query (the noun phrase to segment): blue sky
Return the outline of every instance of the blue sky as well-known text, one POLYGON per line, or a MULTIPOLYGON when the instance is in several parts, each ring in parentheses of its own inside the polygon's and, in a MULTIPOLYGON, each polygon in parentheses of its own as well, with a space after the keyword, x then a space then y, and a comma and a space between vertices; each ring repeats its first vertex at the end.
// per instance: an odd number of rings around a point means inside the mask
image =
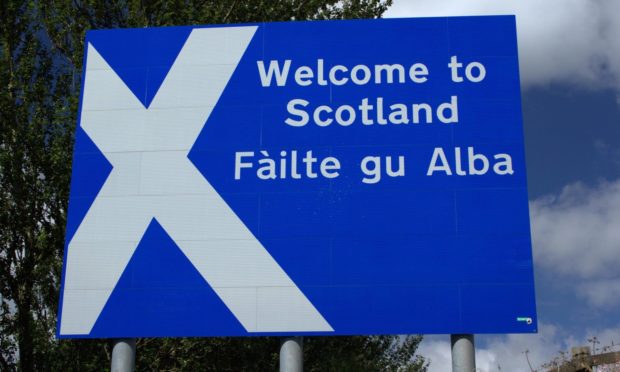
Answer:
MULTIPOLYGON (((559 350, 570 350, 571 346, 587 345, 589 338, 595 336, 602 342, 598 347, 620 342, 620 217, 620 22, 617 17, 620 12, 620 2, 613 0, 395 0, 385 17, 397 17, 513 14, 517 15, 525 135, 539 325, 539 333, 535 335, 493 335, 477 336, 477 367, 484 371, 519 371, 530 371, 523 352, 527 349, 534 368, 556 356, 559 350)), ((431 371, 450 371, 449 336, 428 336, 423 343, 420 351, 432 360, 431 371)))

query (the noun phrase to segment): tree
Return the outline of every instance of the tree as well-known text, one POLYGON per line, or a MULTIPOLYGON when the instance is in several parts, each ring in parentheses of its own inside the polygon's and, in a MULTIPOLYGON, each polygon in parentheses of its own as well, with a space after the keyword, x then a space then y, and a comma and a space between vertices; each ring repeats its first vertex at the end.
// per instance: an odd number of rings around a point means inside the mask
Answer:
MULTIPOLYGON (((216 0, 54 0, 2 0, 0 7, 0 109, 0 370, 42 371, 73 370, 101 370, 109 365, 110 345, 103 340, 55 340, 54 335, 63 252, 73 139, 77 111, 85 31, 95 28, 136 27, 189 24, 211 24, 295 20, 362 18, 380 17, 390 4, 391 0, 245 0, 220 1, 216 0)), ((278 362, 278 338, 212 338, 208 339, 139 339, 138 367, 151 370, 273 370, 278 362)), ((374 337, 306 338, 306 369, 313 370, 425 370, 425 360, 414 354, 422 337, 374 337)))
POLYGON ((0 111, 0 237, 1 241, 0 260, 0 295, 2 299, 0 325, 0 363, 3 369, 12 370, 18 355, 20 368, 25 371, 44 368, 39 362, 50 358, 48 344, 53 334, 62 250, 70 169, 71 125, 64 124, 74 120, 75 95, 70 94, 71 76, 57 72, 59 67, 37 24, 37 10, 34 4, 7 0, 0 4, 1 28, 0 111))

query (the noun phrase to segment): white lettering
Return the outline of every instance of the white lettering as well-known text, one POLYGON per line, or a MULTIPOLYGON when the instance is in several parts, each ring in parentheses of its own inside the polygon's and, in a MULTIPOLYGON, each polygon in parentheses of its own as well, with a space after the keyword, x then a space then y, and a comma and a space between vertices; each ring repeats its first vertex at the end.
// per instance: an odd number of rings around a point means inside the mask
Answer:
POLYGON ((459 75, 459 69, 464 65, 461 63, 459 63, 456 56, 452 56, 451 59, 450 64, 449 62, 448 66, 451 70, 451 78, 453 82, 457 82, 458 83, 463 82, 463 78, 459 75))
POLYGON ((254 152, 236 152, 235 155, 235 179, 237 180, 241 179, 241 169, 246 168, 252 168, 253 164, 251 163, 243 163, 242 161, 244 157, 252 157, 254 156, 254 152))
POLYGON ((501 175, 511 175, 514 173, 512 165, 512 159, 510 155, 506 154, 498 154, 493 157, 497 160, 502 160, 494 164, 493 169, 496 174, 501 175))
POLYGON ((368 176, 362 179, 362 182, 368 184, 374 184, 380 181, 381 177, 381 161, 380 157, 366 156, 361 163, 361 168, 364 174, 364 175, 368 176), (369 163, 371 165, 369 168, 369 163))
POLYGON ((368 83, 370 81, 371 77, 371 72, 369 68, 367 66, 363 65, 355 65, 351 71, 351 79, 355 84, 360 85, 364 85, 368 83), (363 72, 362 78, 359 78, 358 74, 359 70, 363 72))
POLYGON ((444 103, 440 105, 437 109, 437 116, 439 120, 443 123, 454 123, 458 122, 458 100, 457 96, 451 96, 451 101, 448 103, 444 103), (449 112, 449 116, 446 116, 445 112, 447 109, 449 112))
POLYGON ((312 69, 310 67, 306 66, 300 66, 295 72, 295 80, 298 85, 303 86, 308 86, 312 84, 312 78, 314 77, 314 73, 312 69))
POLYGON ((329 106, 324 106, 324 105, 317 107, 313 115, 314 122, 319 126, 324 127, 330 125, 333 121, 332 117, 325 120, 321 120, 320 114, 323 112, 330 113, 333 111, 329 106))
POLYGON ((270 60, 268 71, 266 73, 263 61, 257 61, 258 68, 262 86, 265 87, 270 87, 272 82, 273 77, 275 74, 276 82, 277 86, 284 86, 286 83, 291 63, 291 60, 286 60, 284 64, 283 69, 280 68, 279 62, 275 60, 270 60))
POLYGON ((336 65, 331 68, 329 72, 329 79, 332 84, 339 86, 343 85, 347 83, 349 79, 347 77, 343 77, 339 79, 336 76, 336 72, 340 71, 344 73, 348 71, 348 69, 344 66, 340 65, 336 65))
POLYGON ((386 79, 387 83, 394 83, 394 72, 397 71, 398 73, 398 83, 405 83, 405 78, 404 67, 399 64, 395 64, 389 65, 385 64, 383 65, 375 65, 375 83, 380 84, 383 82, 381 73, 385 71, 386 79))
POLYGON ((481 63, 477 62, 472 62, 467 65, 465 72, 467 79, 472 82, 477 83, 485 79, 486 74, 486 70, 485 68, 481 63), (477 76, 474 76, 473 71, 474 68, 476 68, 478 72, 477 71, 477 76))
POLYGON ((434 172, 438 171, 442 171, 446 173, 446 175, 452 175, 451 169, 444 152, 442 148, 435 148, 432 157, 431 162, 427 171, 427 176, 432 176, 434 172), (441 165, 437 165, 438 159, 441 163, 441 165))
POLYGON ((415 63, 410 67, 409 72, 409 76, 412 81, 416 83, 423 83, 427 81, 428 71, 428 69, 424 64, 420 63, 415 63))
POLYGON ((340 163, 339 160, 333 157, 327 157, 321 162, 320 167, 320 171, 323 177, 328 178, 335 178, 339 176, 340 163))
POLYGON ((290 114, 299 116, 300 118, 299 120, 295 120, 290 118, 285 119, 285 123, 291 126, 298 127, 302 127, 306 125, 309 121, 309 116, 307 112, 296 107, 297 105, 305 107, 310 103, 308 101, 301 99, 292 99, 287 105, 287 109, 290 114))
POLYGON ((470 175, 482 175, 486 174, 489 168, 489 162, 487 157, 482 154, 474 154, 474 147, 468 147, 468 160, 469 164, 468 169, 470 175), (482 162, 482 168, 477 170, 476 166, 476 161, 482 162))
POLYGON ((348 126, 352 124, 355 120, 356 118, 356 114, 354 108, 350 106, 346 105, 342 105, 336 110, 335 115, 336 122, 342 126, 348 126), (345 110, 348 114, 348 119, 345 120, 343 117, 343 113, 345 110))

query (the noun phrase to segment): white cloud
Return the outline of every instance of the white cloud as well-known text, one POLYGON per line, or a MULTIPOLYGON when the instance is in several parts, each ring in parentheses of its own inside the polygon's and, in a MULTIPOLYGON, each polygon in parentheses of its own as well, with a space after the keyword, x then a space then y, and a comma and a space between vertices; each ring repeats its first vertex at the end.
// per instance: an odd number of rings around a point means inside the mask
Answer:
POLYGON ((620 180, 613 182, 604 182, 595 187, 587 187, 580 183, 567 186, 559 195, 543 197, 531 203, 530 210, 531 215, 534 258, 536 266, 561 279, 578 280, 576 287, 577 294, 588 301, 591 306, 599 308, 607 308, 620 304, 620 226, 620 180))
POLYGON ((600 308, 608 308, 617 305, 620 301, 620 278, 615 279, 607 279, 586 281, 577 285, 577 294, 581 297, 586 299, 593 307, 600 308))
MULTIPOLYGON (((515 334, 503 336, 476 336, 476 343, 480 345, 480 339, 487 338, 485 348, 476 346, 476 363, 477 371, 487 372, 491 371, 530 372, 526 356, 524 351, 529 350, 528 357, 534 368, 551 359, 563 347, 556 340, 557 331, 556 327, 548 325, 540 325, 538 334, 515 334)), ((431 361, 429 372, 451 372, 450 342, 447 340, 443 341, 432 338, 423 341, 420 347, 420 354, 424 356, 431 361)))
POLYGON ((565 187, 559 195, 543 197, 531 203, 532 231, 535 250, 535 260, 537 264, 563 274, 578 275, 583 278, 602 277, 617 277, 620 263, 620 180, 613 182, 604 182, 595 187, 588 187, 579 182, 565 187))
POLYGON ((419 346, 418 353, 426 358, 430 363, 429 372, 451 372, 451 360, 450 341, 444 341, 436 340, 437 337, 432 336, 425 336, 425 338, 419 346), (427 338, 432 337, 432 339, 427 338))
MULTIPOLYGON (((425 357, 429 362, 430 360, 429 372, 451 372, 451 358, 450 341, 429 340, 429 341, 424 340, 420 347, 419 353, 425 357)), ((483 349, 479 348, 476 351, 476 366, 478 371, 496 371, 498 363, 496 354, 488 348, 483 349)), ((509 371, 513 371, 513 369, 503 369, 501 370, 509 371)), ((525 364, 525 359, 522 360, 525 364)))
POLYGON ((395 0, 393 6, 386 12, 386 17, 515 14, 517 18, 522 81, 525 86, 542 85, 553 83, 575 84, 584 87, 599 89, 611 87, 620 92, 620 21, 617 16, 620 12, 620 1, 612 0, 585 1, 581 0, 395 0))
MULTIPOLYGON (((480 340, 484 339, 485 347, 476 347, 476 363, 477 371, 486 372, 496 371, 527 372, 531 371, 528 361, 533 369, 539 369, 544 364, 559 356, 559 350, 566 351, 570 356, 570 348, 578 346, 592 346, 591 337, 595 335, 598 341, 597 348, 597 353, 603 352, 602 348, 613 343, 617 345, 620 339, 620 327, 614 327, 606 329, 594 329, 588 330, 580 337, 561 335, 560 328, 553 325, 539 324, 539 334, 515 334, 500 336, 476 336, 476 343, 481 344, 480 340), (525 353, 526 349, 528 351, 527 359, 525 353)), ((446 340, 440 340, 435 335, 422 341, 419 352, 431 361, 429 372, 451 372, 450 344, 446 335, 446 340)), ((618 346, 612 351, 619 351, 618 346)))

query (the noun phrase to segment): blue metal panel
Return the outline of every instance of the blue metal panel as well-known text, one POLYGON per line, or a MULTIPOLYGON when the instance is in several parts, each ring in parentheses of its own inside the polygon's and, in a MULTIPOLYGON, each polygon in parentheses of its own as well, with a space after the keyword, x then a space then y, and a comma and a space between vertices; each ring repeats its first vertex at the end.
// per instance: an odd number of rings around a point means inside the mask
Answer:
MULTIPOLYGON (((236 25, 229 29, 256 27, 255 31, 211 112, 205 116, 191 148, 144 147, 143 165, 148 152, 181 151, 251 235, 310 303, 327 328, 316 328, 293 314, 280 325, 271 325, 268 312, 276 306, 268 286, 241 287, 256 296, 256 308, 235 308, 203 264, 216 257, 191 255, 182 238, 177 240, 178 222, 165 220, 171 205, 157 209, 126 262, 122 266, 95 320, 76 319, 77 310, 64 310, 63 304, 70 290, 98 291, 97 282, 86 288, 66 281, 71 277, 89 278, 68 258, 84 246, 72 242, 97 197, 139 197, 154 205, 170 198, 191 197, 192 193, 165 191, 154 194, 143 193, 145 174, 140 173, 135 196, 122 184, 118 196, 103 187, 119 165, 114 160, 125 152, 105 152, 80 124, 76 137, 58 337, 97 337, 400 334, 423 333, 524 333, 537 331, 519 83, 515 21, 513 16, 274 23, 236 25), (318 126, 312 117, 304 127, 289 126, 284 120, 297 117, 286 109, 294 98, 308 101, 307 111, 324 104, 334 110, 345 104, 356 110, 365 98, 375 108, 383 100, 386 124, 363 125, 360 112, 351 125, 318 126), (374 77, 366 84, 319 84, 316 78, 306 87, 295 83, 295 70, 306 65, 316 73, 320 62, 327 77, 332 66, 403 65, 405 82, 375 83, 374 77), (458 122, 443 124, 432 111, 432 123, 393 124, 389 116, 391 104, 405 104, 411 117, 412 104, 427 103, 433 110, 458 96, 458 122), (292 61, 285 86, 262 86, 257 62, 262 60, 267 68, 270 61, 292 61), (462 76, 468 63, 478 62, 486 68, 486 76, 481 82, 453 82, 448 64, 454 55, 463 63, 462 76), (257 177, 258 161, 267 157, 276 161, 277 178, 264 180, 257 177), (427 82, 415 84, 408 75, 410 65, 422 62, 429 70, 427 82), (453 174, 441 170, 428 175, 432 156, 440 148, 453 174), (339 160, 338 175, 330 179, 320 173, 320 162, 329 156, 339 160), (495 154, 505 154, 511 158, 512 172, 494 172, 495 154), (366 175, 361 163, 370 155, 381 167, 381 180, 371 180, 372 162, 366 175), (387 156, 396 172, 399 156, 404 158, 404 175, 393 177, 386 174, 387 156), (243 159, 253 167, 240 169, 240 177, 235 177, 236 157, 241 152, 254 154, 243 159), (303 158, 311 151, 315 161, 309 178, 303 158), (296 153, 298 178, 292 177, 290 165, 296 153), (281 177, 280 163, 283 156, 288 164, 286 177, 281 177), (486 173, 477 174, 468 167, 486 168, 486 173), (242 319, 242 311, 255 312, 242 319)), ((166 83, 194 31, 228 26, 200 26, 91 31, 86 39, 148 112, 143 134, 144 138, 167 107, 150 109, 166 83)), ((179 94, 200 88, 191 72, 227 64, 188 64, 179 94)), ((186 220, 193 226, 227 219, 217 213, 205 217, 194 211, 186 220)), ((240 267, 216 268, 240 279, 255 272, 250 261, 240 267)), ((115 231, 105 236, 86 236, 86 241, 108 247, 115 254, 115 231)), ((237 254, 233 235, 216 238, 233 254, 237 254)), ((97 66, 85 73, 86 85, 100 71, 97 66)), ((165 124, 182 126, 184 116, 165 124)), ((181 102, 174 108, 192 111, 181 102)), ((216 244, 206 236, 205 247, 216 244)), ((80 118, 89 111, 81 107, 80 118)), ((171 172, 170 178, 185 176, 171 172)))

